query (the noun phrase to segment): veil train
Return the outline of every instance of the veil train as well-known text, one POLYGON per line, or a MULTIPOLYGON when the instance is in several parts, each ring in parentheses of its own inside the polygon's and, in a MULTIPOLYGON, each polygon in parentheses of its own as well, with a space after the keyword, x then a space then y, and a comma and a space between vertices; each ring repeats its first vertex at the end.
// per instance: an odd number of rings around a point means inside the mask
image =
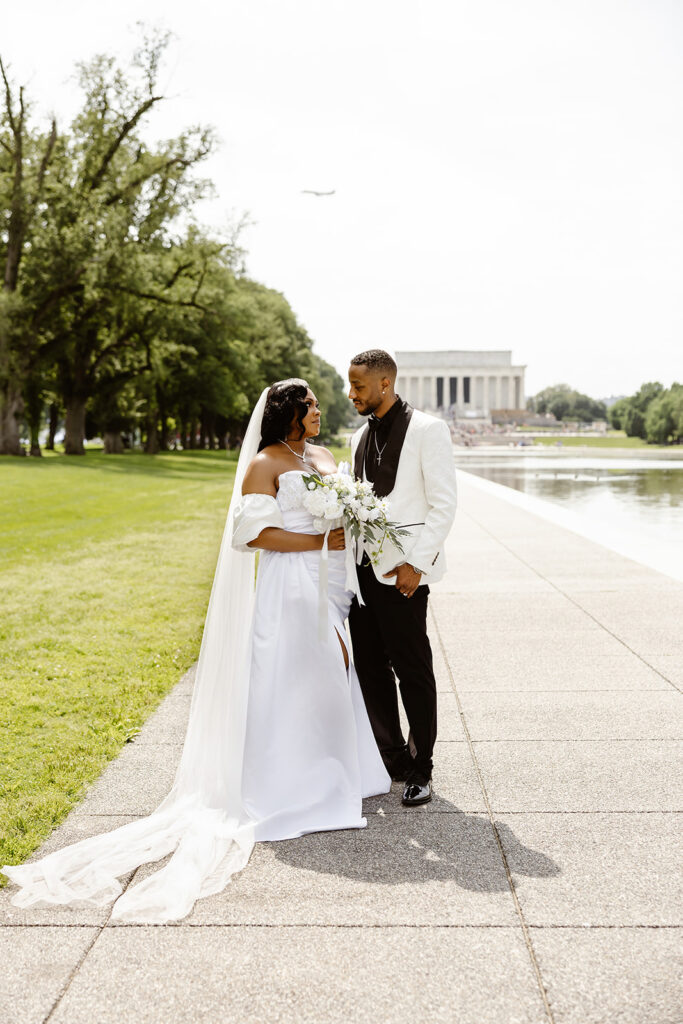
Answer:
POLYGON ((31 863, 0 868, 20 888, 11 903, 24 908, 37 903, 106 905, 115 899, 112 919, 148 923, 161 923, 186 917, 197 899, 222 891, 234 873, 245 867, 253 848, 255 824, 242 804, 241 787, 249 680, 249 643, 254 597, 255 552, 232 548, 233 521, 246 470, 258 449, 268 387, 255 406, 242 445, 205 622, 186 737, 172 789, 153 814, 104 834, 81 841, 31 863), (124 892, 118 878, 144 863, 156 861, 175 851, 165 866, 124 892))

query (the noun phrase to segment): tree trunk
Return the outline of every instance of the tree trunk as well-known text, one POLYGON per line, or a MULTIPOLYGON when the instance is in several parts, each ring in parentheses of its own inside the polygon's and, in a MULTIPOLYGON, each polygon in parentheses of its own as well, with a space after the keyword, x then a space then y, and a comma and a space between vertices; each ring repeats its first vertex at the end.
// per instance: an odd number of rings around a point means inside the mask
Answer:
POLYGON ((65 430, 65 437, 64 442, 66 455, 85 455, 84 445, 85 431, 85 415, 86 399, 79 396, 69 399, 66 403, 65 430))
POLYGON ((43 409, 43 403, 42 390, 38 382, 29 378, 24 387, 24 397, 25 417, 28 423, 30 440, 30 456, 37 457, 42 457, 39 438, 43 409))
POLYGON ((104 447, 104 452, 108 454, 121 454, 124 450, 124 446, 122 436, 119 431, 109 431, 105 430, 103 435, 104 447))
POLYGON ((48 440, 46 446, 48 450, 54 451, 55 441, 55 435, 58 427, 59 413, 57 402, 51 403, 49 408, 48 435, 48 440))
POLYGON ((197 423, 194 417, 190 422, 190 427, 189 448, 193 451, 197 446, 196 442, 197 432, 197 423))
POLYGON ((162 451, 167 451, 169 447, 169 436, 165 397, 163 390, 157 381, 156 386, 156 394, 159 417, 160 428, 159 433, 159 446, 162 451))
POLYGON ((26 454, 20 440, 20 418, 23 412, 24 404, 20 389, 10 382, 0 393, 0 455, 11 455, 22 456, 26 454))
POLYGON ((206 429, 206 415, 202 410, 200 421, 200 429, 199 448, 203 450, 206 448, 206 438, 207 434, 206 429))
POLYGON ((150 454, 156 454, 159 450, 157 427, 157 422, 156 409, 147 417, 146 426, 146 437, 144 449, 145 453, 150 454))
POLYGON ((40 446, 39 436, 40 428, 40 422, 41 421, 30 423, 30 448, 29 455, 35 457, 42 457, 42 452, 40 446))

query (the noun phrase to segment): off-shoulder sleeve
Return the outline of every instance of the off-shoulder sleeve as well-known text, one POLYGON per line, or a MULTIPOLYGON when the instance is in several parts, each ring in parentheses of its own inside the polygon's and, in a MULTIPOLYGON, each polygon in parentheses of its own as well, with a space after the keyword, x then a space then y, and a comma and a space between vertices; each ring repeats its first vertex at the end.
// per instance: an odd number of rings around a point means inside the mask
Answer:
POLYGON ((280 509, 275 498, 269 495, 260 493, 250 493, 241 497, 235 510, 234 517, 232 541, 232 547, 238 550, 246 552, 254 550, 247 546, 249 542, 255 540, 262 530, 268 527, 284 528, 284 523, 280 509))

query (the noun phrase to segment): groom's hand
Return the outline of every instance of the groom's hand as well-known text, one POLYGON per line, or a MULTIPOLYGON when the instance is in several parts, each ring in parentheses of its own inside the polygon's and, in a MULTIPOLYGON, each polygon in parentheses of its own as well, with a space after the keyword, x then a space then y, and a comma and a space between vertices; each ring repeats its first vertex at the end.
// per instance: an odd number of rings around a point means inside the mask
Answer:
POLYGON ((384 578, 396 577, 395 587, 406 597, 412 597, 415 591, 420 584, 421 577, 421 573, 415 572, 412 566, 406 563, 399 565, 389 572, 384 574, 384 578))

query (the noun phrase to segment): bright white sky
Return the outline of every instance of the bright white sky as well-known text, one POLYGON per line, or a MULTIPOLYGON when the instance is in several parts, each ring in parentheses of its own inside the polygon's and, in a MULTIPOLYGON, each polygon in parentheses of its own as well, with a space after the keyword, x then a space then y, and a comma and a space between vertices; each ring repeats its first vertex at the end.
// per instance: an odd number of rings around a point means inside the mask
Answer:
POLYGON ((74 112, 77 96, 69 79, 74 62, 104 50, 125 56, 134 45, 136 20, 164 26, 176 36, 162 80, 169 101, 154 130, 169 135, 189 123, 213 123, 223 143, 208 167, 219 196, 201 211, 202 221, 219 228, 231 212, 248 211, 254 224, 244 235, 250 275, 285 293, 322 355, 344 373, 350 356, 362 348, 423 349, 510 348, 515 362, 527 364, 527 395, 563 380, 597 397, 634 391, 644 380, 683 378, 683 4, 678 0, 331 0, 124 0, 99 5, 88 0, 35 0, 3 10, 0 50, 16 81, 27 83, 41 113, 54 109, 64 123, 74 112), (320 199, 299 194, 304 189, 336 189, 336 195, 320 199))

